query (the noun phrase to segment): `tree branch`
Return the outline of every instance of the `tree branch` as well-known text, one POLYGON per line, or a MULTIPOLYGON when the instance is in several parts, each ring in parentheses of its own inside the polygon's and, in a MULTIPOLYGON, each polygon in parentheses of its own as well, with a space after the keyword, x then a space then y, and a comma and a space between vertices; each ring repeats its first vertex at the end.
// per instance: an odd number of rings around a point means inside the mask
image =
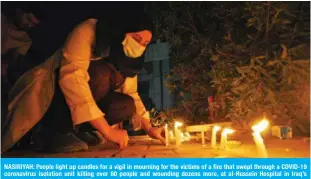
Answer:
POLYGON ((269 33, 269 25, 270 19, 269 21, 270 17, 270 3, 271 2, 267 1, 267 10, 266 25, 266 34, 265 32, 266 40, 266 47, 267 47, 266 51, 266 55, 268 55, 268 45, 269 35, 268 37, 269 33))
POLYGON ((191 27, 197 36, 199 37, 200 35, 196 28, 193 18, 189 9, 189 8, 188 6, 187 10, 190 22, 189 22, 191 26, 191 27))

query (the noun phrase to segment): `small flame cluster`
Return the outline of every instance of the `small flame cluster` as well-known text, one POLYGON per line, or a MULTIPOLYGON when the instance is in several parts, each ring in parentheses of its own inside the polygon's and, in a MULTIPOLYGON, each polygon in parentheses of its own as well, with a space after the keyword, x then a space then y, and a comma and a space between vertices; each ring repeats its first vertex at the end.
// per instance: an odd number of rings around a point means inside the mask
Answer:
MULTIPOLYGON (((269 126, 269 122, 268 120, 264 118, 261 122, 256 125, 252 126, 252 130, 255 132, 253 134, 257 136, 260 136, 261 132, 262 132, 269 126)), ((183 133, 184 132, 179 132, 180 137, 181 141, 188 141, 191 139, 191 135, 187 132, 183 133)), ((222 135, 226 136, 235 132, 233 129, 225 128, 222 131, 222 135)), ((176 129, 184 125, 182 124, 184 123, 177 121, 176 121, 174 125, 175 130, 176 129)), ((216 134, 217 132, 217 131, 221 130, 221 127, 217 125, 216 124, 213 128, 213 130, 216 134)), ((173 131, 169 131, 169 136, 171 139, 175 139, 174 133, 173 131)))
MULTIPOLYGON (((269 121, 265 118, 263 120, 256 125, 252 126, 252 130, 255 131, 253 132, 259 134, 265 130, 269 125, 269 121)), ((224 128, 222 132, 222 133, 227 134, 231 134, 235 132, 234 130, 226 128, 224 128)), ((213 128, 214 131, 216 132, 220 130, 222 128, 219 126, 215 125, 213 128)))
MULTIPOLYGON (((225 127, 222 131, 223 134, 228 135, 226 134, 231 134, 235 132, 233 129, 226 128, 225 127)), ((216 124, 213 128, 213 131, 217 132, 222 129, 221 128, 221 127, 217 125, 216 124)))
POLYGON ((183 133, 180 133, 181 137, 181 140, 184 141, 189 141, 191 138, 190 134, 187 132, 183 133))
POLYGON ((261 122, 256 125, 252 126, 252 130, 256 133, 260 133, 264 131, 269 125, 269 121, 268 120, 264 118, 261 122))
POLYGON ((268 120, 264 118, 263 120, 256 125, 252 126, 253 134, 254 137, 257 141, 262 143, 263 142, 263 138, 261 136, 261 132, 262 132, 269 126, 269 122, 268 120))
MULTIPOLYGON (((180 132, 180 135, 181 141, 187 141, 191 140, 191 135, 187 132, 180 132)), ((182 123, 178 121, 176 121, 174 125, 175 128, 179 128, 179 127, 183 126, 183 123, 182 123)), ((169 135, 171 139, 174 139, 175 137, 173 131, 169 131, 169 135)))

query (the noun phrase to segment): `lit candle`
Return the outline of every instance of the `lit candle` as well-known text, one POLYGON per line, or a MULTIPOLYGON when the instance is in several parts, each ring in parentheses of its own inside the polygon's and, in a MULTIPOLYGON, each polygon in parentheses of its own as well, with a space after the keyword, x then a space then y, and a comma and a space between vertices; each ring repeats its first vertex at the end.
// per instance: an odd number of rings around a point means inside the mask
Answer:
POLYGON ((259 156, 262 158, 267 158, 268 156, 263 139, 261 135, 261 131, 262 132, 267 128, 269 124, 268 120, 265 119, 261 121, 261 122, 254 126, 252 126, 253 134, 253 138, 255 142, 259 156))
POLYGON ((205 140, 204 131, 201 131, 201 132, 202 145, 205 145, 205 140))
POLYGON ((172 131, 169 131, 170 137, 172 139, 174 139, 174 135, 172 131))
POLYGON ((176 146, 179 146, 181 143, 181 136, 179 128, 180 126, 181 128, 182 124, 183 123, 176 121, 174 127, 175 132, 176 146))
POLYGON ((186 135, 187 140, 186 138, 187 141, 191 140, 191 137, 189 133, 188 132, 185 133, 186 135))
POLYGON ((217 138, 217 132, 222 128, 219 126, 215 125, 213 128, 212 132, 211 145, 212 148, 216 148, 217 138))
POLYGON ((221 136, 221 141, 220 148, 225 149, 226 149, 227 143, 227 136, 228 134, 232 134, 234 131, 234 130, 226 128, 222 131, 221 136))
POLYGON ((182 143, 184 140, 185 142, 185 137, 183 133, 180 133, 182 143))
POLYGON ((168 128, 168 124, 165 124, 165 143, 167 147, 169 144, 169 135, 168 128))

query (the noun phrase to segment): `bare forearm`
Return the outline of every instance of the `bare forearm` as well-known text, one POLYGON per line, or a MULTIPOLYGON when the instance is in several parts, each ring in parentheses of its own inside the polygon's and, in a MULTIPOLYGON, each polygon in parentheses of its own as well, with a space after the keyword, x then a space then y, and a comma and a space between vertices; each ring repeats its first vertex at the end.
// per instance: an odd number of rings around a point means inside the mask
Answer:
POLYGON ((150 137, 154 139, 158 139, 164 144, 165 144, 165 140, 162 135, 162 132, 164 128, 152 127, 151 122, 150 124, 150 120, 143 118, 142 120, 141 118, 142 123, 142 127, 144 130, 148 135, 150 137))
POLYGON ((147 133, 148 133, 148 131, 151 127, 152 129, 152 126, 150 122, 150 120, 143 118, 141 120, 143 130, 147 133))
POLYGON ((107 136, 107 135, 111 129, 110 125, 107 122, 104 117, 101 117, 94 120, 92 120, 88 123, 92 124, 90 125, 99 131, 99 132, 105 136, 107 136))

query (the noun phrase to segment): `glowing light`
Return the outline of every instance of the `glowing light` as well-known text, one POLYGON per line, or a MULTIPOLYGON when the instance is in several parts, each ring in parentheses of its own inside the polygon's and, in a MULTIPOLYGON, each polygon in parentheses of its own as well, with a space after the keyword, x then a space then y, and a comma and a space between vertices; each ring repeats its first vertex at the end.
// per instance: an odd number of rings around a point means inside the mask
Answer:
POLYGON ((176 121, 174 125, 175 135, 176 142, 176 146, 179 146, 181 143, 181 133, 179 129, 179 127, 180 127, 184 124, 178 121, 176 121))
POLYGON ((182 123, 178 121, 176 121, 174 126, 178 128, 179 127, 183 126, 183 123, 182 123))
POLYGON ((191 135, 187 132, 185 134, 188 139, 190 140, 191 139, 191 135))
POLYGON ((174 135, 172 131, 169 131, 170 137, 173 138, 174 138, 174 135))
POLYGON ((269 126, 269 122, 268 120, 264 118, 263 120, 256 125, 252 126, 252 130, 254 131, 252 135, 253 135, 253 138, 256 145, 259 156, 263 158, 267 158, 268 156, 267 151, 265 146, 264 141, 261 135, 261 131, 262 132, 269 126))
POLYGON ((222 128, 220 126, 216 125, 213 127, 213 130, 217 131, 216 132, 220 130, 222 128))
POLYGON ((269 121, 265 119, 264 118, 261 122, 256 125, 252 126, 252 130, 255 132, 259 132, 260 133, 264 131, 269 125, 269 121))
POLYGON ((212 133, 211 146, 212 148, 216 148, 217 138, 217 132, 222 128, 219 126, 215 125, 213 128, 212 133))
POLYGON ((231 134, 235 132, 235 131, 231 129, 225 128, 223 132, 227 134, 231 134))
POLYGON ((227 148, 227 135, 230 134, 234 133, 234 130, 226 128, 222 131, 221 136, 221 141, 220 148, 225 149, 227 148))

